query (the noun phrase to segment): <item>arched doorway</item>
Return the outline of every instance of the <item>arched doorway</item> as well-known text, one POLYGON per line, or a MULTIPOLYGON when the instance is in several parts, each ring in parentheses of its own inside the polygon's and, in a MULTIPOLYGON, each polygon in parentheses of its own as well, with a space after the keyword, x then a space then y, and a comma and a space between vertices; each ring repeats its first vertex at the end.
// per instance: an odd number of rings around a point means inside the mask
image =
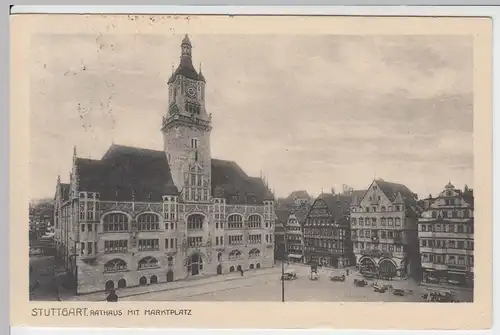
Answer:
POLYGON ((195 276, 199 274, 202 269, 203 271, 203 261, 201 255, 198 253, 194 253, 189 259, 188 268, 188 272, 190 272, 192 276, 195 276))
POLYGON ((174 274, 172 270, 169 270, 167 273, 166 279, 167 277, 167 282, 173 282, 174 280, 174 274))
POLYGON ((261 268, 260 267, 260 263, 257 263, 256 266, 257 269, 261 268))
POLYGON ((222 273, 222 265, 219 264, 217 267, 217 275, 221 275, 222 273))
POLYGON ((387 259, 383 259, 379 264, 380 268, 380 275, 383 277, 389 278, 393 278, 397 276, 397 270, 395 265, 391 260, 387 259))
POLYGON ((252 269, 254 269, 254 264, 250 264, 249 268, 252 269))
POLYGON ((369 257, 365 257, 360 260, 360 271, 369 272, 375 272, 377 271, 375 262, 370 258, 369 257))
POLYGON ((140 278, 139 283, 142 287, 143 286, 147 285, 147 278, 143 276, 143 277, 140 278))
POLYGON ((241 271, 242 269, 241 265, 238 265, 237 267, 237 271, 241 271))
POLYGON ((230 272, 234 272, 235 270, 234 266, 231 266, 229 270, 230 272))
POLYGON ((118 282, 118 288, 126 288, 126 280, 124 279, 120 279, 118 282))
POLYGON ((155 284, 159 281, 158 280, 156 275, 152 275, 154 276, 151 276, 150 280, 150 284, 155 284))
POLYGON ((111 280, 107 281, 105 284, 105 288, 106 290, 110 290, 114 289, 114 282, 111 280))

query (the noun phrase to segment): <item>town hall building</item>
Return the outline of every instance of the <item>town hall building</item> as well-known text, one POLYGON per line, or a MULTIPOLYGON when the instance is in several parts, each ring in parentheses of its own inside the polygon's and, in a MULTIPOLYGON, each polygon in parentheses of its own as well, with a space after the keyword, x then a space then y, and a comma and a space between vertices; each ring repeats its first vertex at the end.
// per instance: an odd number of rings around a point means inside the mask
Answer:
POLYGON ((201 71, 196 71, 192 62, 192 46, 187 34, 182 41, 180 63, 168 81, 168 109, 162 119, 161 130, 164 141, 164 150, 160 151, 112 144, 100 160, 80 158, 74 150, 70 182, 64 185, 58 177, 54 211, 55 239, 59 257, 63 260, 67 271, 73 277, 77 294, 181 280, 196 276, 219 275, 238 271, 272 267, 274 263, 274 196, 262 179, 249 176, 233 161, 215 159, 211 157, 210 137, 212 126, 211 114, 207 113, 205 91, 206 81, 201 71))

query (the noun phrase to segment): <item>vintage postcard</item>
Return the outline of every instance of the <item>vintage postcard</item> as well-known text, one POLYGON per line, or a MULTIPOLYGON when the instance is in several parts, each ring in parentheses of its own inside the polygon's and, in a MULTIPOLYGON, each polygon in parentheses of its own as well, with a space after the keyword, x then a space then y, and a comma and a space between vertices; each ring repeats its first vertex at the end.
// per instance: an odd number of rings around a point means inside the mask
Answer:
POLYGON ((218 16, 118 15, 18 15, 12 17, 11 202, 11 269, 12 325, 43 326, 263 328, 443 329, 483 329, 491 326, 492 304, 492 24, 490 18, 218 16))

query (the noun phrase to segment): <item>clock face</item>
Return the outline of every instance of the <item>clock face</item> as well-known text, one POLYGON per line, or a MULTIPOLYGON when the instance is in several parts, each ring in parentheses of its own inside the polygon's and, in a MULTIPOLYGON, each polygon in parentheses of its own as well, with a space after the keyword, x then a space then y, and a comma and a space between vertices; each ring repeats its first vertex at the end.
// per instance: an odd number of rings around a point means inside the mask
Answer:
POLYGON ((194 87, 193 86, 189 86, 187 89, 187 92, 188 96, 192 98, 195 97, 196 93, 196 91, 194 87))

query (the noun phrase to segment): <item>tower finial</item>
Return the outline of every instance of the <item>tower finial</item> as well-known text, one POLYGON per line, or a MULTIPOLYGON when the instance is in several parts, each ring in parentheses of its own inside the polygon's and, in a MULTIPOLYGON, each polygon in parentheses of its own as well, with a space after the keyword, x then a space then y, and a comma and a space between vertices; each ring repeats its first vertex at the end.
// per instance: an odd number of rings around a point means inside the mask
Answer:
POLYGON ((76 157, 77 156, 77 152, 76 145, 74 145, 73 148, 73 156, 76 157))

